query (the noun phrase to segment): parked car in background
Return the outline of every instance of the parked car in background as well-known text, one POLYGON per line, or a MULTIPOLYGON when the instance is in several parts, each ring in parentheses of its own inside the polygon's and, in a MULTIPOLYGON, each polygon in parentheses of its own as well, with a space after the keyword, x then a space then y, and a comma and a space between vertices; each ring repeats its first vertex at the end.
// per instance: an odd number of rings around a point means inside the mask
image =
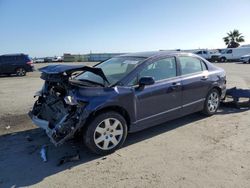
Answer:
POLYGON ((249 63, 250 65, 250 54, 249 54, 242 56, 240 59, 241 62, 245 63, 249 63))
POLYGON ((220 62, 233 61, 239 61, 241 58, 243 56, 250 53, 250 47, 240 47, 236 48, 228 48, 222 51, 221 55, 218 58, 220 62))
POLYGON ((51 57, 45 57, 44 60, 45 63, 53 62, 52 61, 53 58, 51 57))
POLYGON ((131 53, 112 58, 92 67, 77 65, 52 65, 39 69, 42 73, 41 78, 45 81, 41 91, 36 94, 38 98, 32 110, 29 114, 33 122, 38 126, 46 130, 47 134, 55 145, 62 144, 66 140, 74 136, 77 132, 82 133, 84 142, 89 149, 95 153, 103 155, 108 154, 113 152, 121 146, 125 140, 128 132, 135 132, 195 112, 201 111, 208 116, 215 114, 219 106, 220 100, 225 97, 226 87, 226 75, 224 70, 215 66, 206 60, 196 55, 187 53, 159 51, 155 52, 131 53), (81 71, 81 73, 72 78, 72 74, 81 71))
POLYGON ((62 62, 63 60, 64 59, 60 56, 56 57, 54 57, 52 58, 52 62, 62 62))
POLYGON ((26 72, 30 72, 33 71, 34 68, 33 63, 31 59, 28 55, 24 54, 10 54, 6 55, 1 55, 0 58, 0 74, 6 74, 8 75, 15 74, 18 76, 25 76, 26 74, 26 72))
POLYGON ((34 58, 33 61, 33 63, 44 63, 45 62, 44 58, 34 58))
POLYGON ((217 60, 218 59, 214 57, 222 55, 217 51, 215 50, 198 50, 200 51, 193 52, 193 53, 198 55, 204 58, 205 59, 210 60, 208 61, 212 61, 212 62, 217 60))

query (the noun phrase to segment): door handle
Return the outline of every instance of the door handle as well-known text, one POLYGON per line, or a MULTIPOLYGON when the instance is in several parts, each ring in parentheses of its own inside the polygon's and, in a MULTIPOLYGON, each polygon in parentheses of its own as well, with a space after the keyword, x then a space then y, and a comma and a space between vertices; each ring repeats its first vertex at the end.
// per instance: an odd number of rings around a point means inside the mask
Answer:
POLYGON ((201 80, 207 80, 208 78, 208 76, 203 76, 202 75, 201 80))
POLYGON ((174 84, 173 82, 171 88, 174 90, 180 87, 181 85, 182 84, 178 82, 174 82, 174 84))

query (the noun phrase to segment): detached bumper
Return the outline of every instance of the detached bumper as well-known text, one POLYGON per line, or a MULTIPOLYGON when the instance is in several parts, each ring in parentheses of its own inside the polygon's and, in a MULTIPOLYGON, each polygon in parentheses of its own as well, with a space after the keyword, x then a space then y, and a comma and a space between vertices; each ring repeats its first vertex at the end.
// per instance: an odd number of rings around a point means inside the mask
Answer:
POLYGON ((46 132, 52 131, 51 130, 49 127, 49 122, 45 120, 41 119, 40 120, 37 116, 33 115, 31 111, 28 113, 28 114, 34 124, 39 127, 45 130, 46 130, 46 132))
POLYGON ((52 143, 57 146, 58 145, 62 144, 67 140, 73 137, 76 132, 77 131, 83 126, 84 126, 88 113, 84 110, 83 111, 79 111, 77 112, 73 115, 72 116, 66 115, 56 124, 55 125, 51 125, 49 121, 39 118, 30 111, 28 114, 34 124, 40 128, 44 129, 46 132, 52 143))

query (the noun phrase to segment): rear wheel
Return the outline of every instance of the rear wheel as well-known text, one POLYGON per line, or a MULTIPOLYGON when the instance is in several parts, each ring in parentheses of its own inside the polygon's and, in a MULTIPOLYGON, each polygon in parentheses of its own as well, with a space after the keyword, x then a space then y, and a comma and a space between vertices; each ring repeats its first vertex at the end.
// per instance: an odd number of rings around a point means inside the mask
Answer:
POLYGON ((17 68, 16 71, 16 75, 19 76, 25 76, 26 74, 26 70, 23 68, 17 68))
POLYGON ((127 135, 127 125, 125 119, 118 113, 110 111, 110 112, 103 113, 95 117, 95 118, 87 127, 84 136, 84 142, 87 147, 93 152, 100 155, 104 155, 109 154, 121 147, 125 140, 127 135))
POLYGON ((204 115, 210 116, 216 113, 219 107, 220 101, 220 94, 218 90, 214 88, 214 89, 211 90, 208 94, 205 101, 203 111, 202 111, 204 115))

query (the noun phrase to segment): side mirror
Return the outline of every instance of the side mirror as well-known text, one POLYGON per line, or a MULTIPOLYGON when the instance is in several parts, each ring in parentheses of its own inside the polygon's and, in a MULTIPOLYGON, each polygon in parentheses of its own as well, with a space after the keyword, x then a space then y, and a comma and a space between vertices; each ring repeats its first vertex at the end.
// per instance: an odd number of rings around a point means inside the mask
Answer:
POLYGON ((147 77, 141 77, 139 80, 139 88, 143 88, 147 85, 153 85, 155 82, 153 77, 145 76, 147 77))

